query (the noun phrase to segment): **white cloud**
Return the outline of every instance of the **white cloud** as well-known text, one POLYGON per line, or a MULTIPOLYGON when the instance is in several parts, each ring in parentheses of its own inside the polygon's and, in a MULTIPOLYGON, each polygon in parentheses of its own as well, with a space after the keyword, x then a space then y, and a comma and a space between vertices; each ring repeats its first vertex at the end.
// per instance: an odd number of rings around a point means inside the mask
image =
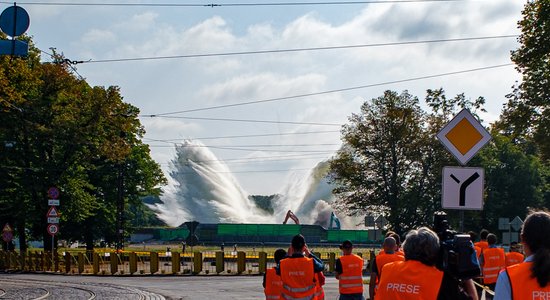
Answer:
MULTIPOLYGON (((468 37, 492 36, 518 33, 517 24, 522 6, 519 0, 504 1, 484 1, 382 4, 331 8, 286 8, 284 17, 275 14, 273 9, 250 8, 239 10, 196 10, 137 8, 123 10, 93 9, 89 12, 73 9, 71 14, 58 13, 59 23, 67 24, 76 19, 81 21, 72 28, 76 33, 60 34, 67 46, 58 48, 72 59, 96 59, 183 55, 367 44, 468 37), (347 17, 336 18, 345 12, 347 17)), ((95 85, 120 85, 126 100, 140 108, 143 114, 169 112, 363 86, 494 65, 509 62, 509 51, 517 46, 514 38, 312 51, 174 59, 79 65, 79 72, 95 85)), ((345 123, 349 115, 357 112, 364 101, 380 96, 387 89, 401 91, 406 89, 419 98, 424 99, 426 89, 443 87, 449 97, 463 92, 469 97, 486 96, 488 113, 484 120, 491 121, 498 117, 505 96, 518 76, 512 67, 503 68, 372 87, 266 103, 187 113, 180 116, 330 123, 345 123)), ((184 119, 142 118, 149 139, 181 139, 189 137, 213 137, 308 131, 338 130, 338 127, 322 126, 204 121, 184 119)), ((204 143, 231 146, 250 144, 303 144, 340 143, 339 133, 208 140, 204 143)), ((266 194, 278 191, 272 182, 282 182, 287 174, 283 172, 237 173, 237 177, 248 192, 266 194)), ((233 170, 266 170, 313 167, 315 160, 299 159, 236 164, 229 167, 233 170)), ((51 36, 40 36, 41 44, 50 45, 60 41, 58 24, 44 15, 33 25, 51 36)), ((263 156, 267 158, 286 154, 265 148, 261 151, 213 150, 221 159, 263 156)), ((152 149, 155 158, 164 164, 174 155, 171 148, 156 147, 152 149)), ((315 146, 308 149, 323 150, 332 149, 336 146, 315 146)))

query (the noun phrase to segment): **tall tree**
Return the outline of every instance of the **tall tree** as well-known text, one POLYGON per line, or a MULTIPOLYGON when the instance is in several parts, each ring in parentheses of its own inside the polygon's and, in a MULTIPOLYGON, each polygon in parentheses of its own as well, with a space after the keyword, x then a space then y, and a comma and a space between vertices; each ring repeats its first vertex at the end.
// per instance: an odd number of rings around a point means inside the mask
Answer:
POLYGON ((338 199, 338 208, 345 210, 350 214, 370 212, 386 214, 392 227, 399 232, 422 221, 425 210, 424 192, 410 187, 420 187, 424 178, 422 171, 422 143, 424 116, 419 106, 418 99, 405 91, 400 94, 387 90, 384 95, 362 105, 360 114, 353 114, 349 119, 349 124, 344 125, 342 131, 343 146, 330 162, 331 171, 330 178, 336 185, 334 192, 338 199))
POLYGON ((448 99, 442 89, 427 90, 426 102, 431 109, 431 113, 426 113, 420 108, 418 99, 406 92, 399 94, 387 90, 384 95, 363 104, 360 114, 353 114, 349 119, 349 124, 344 125, 342 132, 343 145, 331 162, 331 179, 336 185, 334 192, 338 199, 337 203, 339 210, 344 210, 351 214, 373 213, 386 215, 393 229, 400 232, 421 225, 431 225, 434 212, 441 209, 441 175, 443 166, 455 164, 453 159, 436 138, 437 134, 456 112, 460 108, 467 108, 475 111, 481 110, 485 100, 481 97, 472 101, 461 94, 448 99))
POLYGON ((139 109, 123 101, 118 87, 90 87, 83 78, 75 77, 63 56, 54 52, 53 63, 39 63, 38 49, 31 47, 31 55, 27 59, 0 57, 0 111, 2 120, 10 121, 0 123, 0 136, 6 151, 0 154, 0 163, 8 172, 0 177, 0 188, 6 191, 0 197, 0 220, 9 220, 15 224, 23 252, 25 248, 27 234, 34 238, 43 238, 47 247, 50 240, 46 232, 47 188, 57 186, 61 191, 61 237, 70 240, 86 240, 89 247, 93 247, 94 240, 99 238, 115 241, 118 227, 125 227, 124 210, 143 196, 160 194, 159 185, 165 181, 159 166, 151 159, 148 147, 140 141, 145 132, 138 119, 139 109))
POLYGON ((523 19, 517 22, 522 33, 519 38, 520 46, 517 50, 512 51, 511 59, 516 63, 518 71, 522 73, 522 82, 511 96, 503 116, 504 123, 513 128, 521 135, 534 141, 544 160, 550 159, 550 112, 549 108, 550 104, 550 2, 545 0, 526 1, 523 13, 523 19))
POLYGON ((473 163, 483 167, 485 171, 486 191, 485 203, 481 215, 481 223, 477 228, 485 228, 493 232, 498 232, 498 218, 506 217, 512 219, 516 216, 524 217, 527 213, 529 207, 538 208, 544 206, 544 193, 547 188, 543 174, 545 169, 538 157, 525 152, 521 146, 512 142, 512 138, 501 134, 496 130, 491 130, 492 142, 487 146, 473 159, 473 163))

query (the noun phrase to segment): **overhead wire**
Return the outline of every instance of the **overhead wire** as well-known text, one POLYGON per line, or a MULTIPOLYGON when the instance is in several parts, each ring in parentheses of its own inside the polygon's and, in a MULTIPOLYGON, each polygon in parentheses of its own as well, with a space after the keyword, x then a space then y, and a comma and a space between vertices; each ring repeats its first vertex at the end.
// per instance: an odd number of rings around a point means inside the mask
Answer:
POLYGON ((142 117, 164 117, 171 115, 192 112, 211 110, 225 108, 242 106, 263 103, 280 101, 328 94, 348 91, 393 84, 408 82, 427 79, 460 74, 505 67, 512 66, 515 64, 509 63, 503 64, 469 69, 428 75, 396 80, 382 82, 352 87, 343 88, 295 95, 280 97, 258 100, 236 103, 199 108, 161 113, 139 115, 142 117))
MULTIPOLYGON (((259 123, 282 124, 306 125, 319 126, 336 126, 340 127, 343 124, 327 123, 305 122, 281 121, 262 120, 244 119, 220 118, 195 117, 179 116, 158 116, 163 118, 182 119, 198 120, 213 121, 236 122, 259 123)), ((155 117, 154 115, 150 117, 155 117)))
POLYGON ((346 49, 361 48, 378 47, 406 45, 438 43, 451 42, 470 41, 509 38, 516 38, 520 35, 500 35, 498 36, 468 37, 462 38, 437 39, 433 40, 409 41, 366 44, 316 47, 296 48, 285 49, 263 50, 233 52, 217 53, 193 54, 183 55, 161 56, 149 57, 125 58, 103 59, 94 60, 92 59, 85 61, 77 61, 75 62, 81 64, 94 63, 102 63, 123 62, 136 61, 157 60, 172 59, 195 58, 210 57, 229 56, 282 53, 293 52, 316 51, 331 50, 346 49))
MULTIPOLYGON (((128 3, 106 2, 99 3, 83 2, 35 2, 29 1, 21 2, 17 2, 18 4, 27 5, 58 6, 110 6, 133 7, 212 7, 242 7, 265 6, 299 6, 332 5, 353 5, 376 4, 410 3, 451 2, 460 2, 473 1, 471 0, 381 0, 377 1, 328 1, 306 2, 273 2, 229 3, 128 3)), ((3 4, 11 4, 14 2, 0 1, 3 4)))
MULTIPOLYGON (((335 130, 330 130, 326 131, 316 131, 298 132, 276 133, 261 134, 245 135, 220 136, 216 137, 203 137, 187 138, 193 140, 201 140, 220 139, 224 139, 228 138, 232 139, 237 138, 263 137, 275 136, 296 135, 308 134, 331 133, 336 133, 341 131, 335 130)), ((185 138, 173 139, 161 139, 143 138, 152 141, 165 142, 180 141, 185 138)))

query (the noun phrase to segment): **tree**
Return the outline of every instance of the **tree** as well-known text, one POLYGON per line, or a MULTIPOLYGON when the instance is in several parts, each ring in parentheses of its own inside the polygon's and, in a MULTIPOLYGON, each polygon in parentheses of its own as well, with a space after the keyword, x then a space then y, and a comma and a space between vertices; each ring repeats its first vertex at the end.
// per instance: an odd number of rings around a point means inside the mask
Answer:
POLYGON ((361 114, 353 114, 349 119, 349 124, 344 125, 342 131, 343 146, 330 162, 330 180, 336 184, 334 192, 338 199, 337 205, 340 210, 345 210, 350 214, 363 213, 367 210, 379 214, 386 214, 393 229, 399 232, 424 221, 426 206, 424 184, 425 176, 422 171, 423 126, 425 117, 419 106, 418 99, 405 91, 401 94, 391 91, 386 91, 383 96, 364 103, 361 109, 361 114))
POLYGON ((85 240, 91 248, 95 239, 115 240, 116 220, 130 224, 129 219, 117 219, 118 208, 124 211, 128 205, 139 205, 138 200, 147 195, 159 195, 159 187, 165 180, 159 166, 151 159, 148 147, 140 141, 145 131, 138 120, 139 109, 123 101, 118 87, 90 87, 85 80, 71 73, 72 68, 63 56, 54 52, 53 63, 40 63, 37 49, 31 44, 31 53, 27 59, 0 57, 0 115, 5 122, 0 123, 0 134, 5 150, 0 155, 0 165, 9 172, 0 176, 0 187, 4 192, 0 197, 0 220, 6 219, 14 223, 22 246, 21 251, 25 250, 27 234, 34 238, 43 238, 47 248, 50 240, 46 230, 46 216, 47 209, 46 192, 49 187, 56 186, 61 190, 61 237, 70 240, 85 240))
POLYGON ((441 179, 443 166, 455 164, 454 160, 437 139, 436 135, 455 113, 458 108, 468 108, 472 110, 481 110, 485 100, 481 96, 473 101, 460 94, 453 98, 447 98, 443 89, 427 90, 426 102, 432 111, 428 114, 420 108, 418 99, 405 91, 399 95, 395 92, 386 91, 383 96, 364 103, 361 109, 361 114, 353 114, 349 119, 349 124, 344 125, 342 132, 343 146, 330 162, 330 180, 336 184, 334 192, 338 199, 336 203, 339 209, 352 214, 373 213, 386 215, 393 229, 399 232, 422 225, 431 225, 434 212, 441 210, 441 179))
POLYGON ((544 160, 550 160, 550 112, 548 108, 550 104, 550 2, 539 0, 535 1, 527 1, 523 11, 523 19, 517 22, 522 33, 519 38, 520 46, 517 50, 512 51, 511 58, 516 64, 516 68, 522 75, 522 82, 510 97, 505 111, 503 115, 503 123, 515 129, 518 135, 534 141, 544 160))
POLYGON ((538 157, 524 152, 521 146, 513 143, 511 138, 498 133, 498 130, 491 130, 492 142, 481 151, 474 159, 473 163, 483 167, 485 171, 486 191, 485 203, 481 215, 481 223, 477 228, 485 228, 493 232, 498 232, 498 218, 506 217, 512 219, 516 216, 522 217, 528 214, 528 207, 539 208, 544 206, 544 192, 546 187, 543 173, 545 169, 538 157))

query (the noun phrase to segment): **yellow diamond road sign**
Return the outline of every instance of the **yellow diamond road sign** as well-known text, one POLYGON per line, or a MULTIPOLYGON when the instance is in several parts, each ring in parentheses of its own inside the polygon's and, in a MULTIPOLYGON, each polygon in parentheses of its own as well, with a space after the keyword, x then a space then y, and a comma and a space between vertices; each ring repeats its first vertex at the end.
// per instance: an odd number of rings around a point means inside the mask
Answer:
POLYGON ((441 142, 457 159, 463 166, 484 146, 491 140, 491 136, 483 126, 467 109, 462 109, 437 135, 437 137, 441 142))

